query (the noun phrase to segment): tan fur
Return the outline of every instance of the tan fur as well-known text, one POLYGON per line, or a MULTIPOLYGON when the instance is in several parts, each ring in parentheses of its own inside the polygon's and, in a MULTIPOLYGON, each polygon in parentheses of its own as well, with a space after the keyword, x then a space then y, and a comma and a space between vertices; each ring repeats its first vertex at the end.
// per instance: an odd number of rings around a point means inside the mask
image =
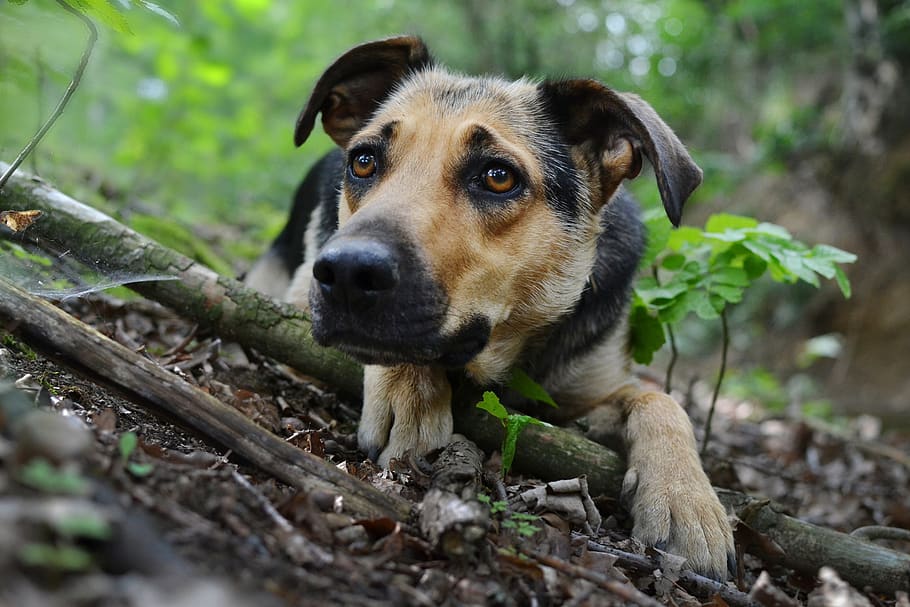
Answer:
MULTIPOLYGON (((441 332, 450 334, 475 314, 490 320, 493 329, 486 347, 464 367, 480 384, 503 380, 519 356, 540 332, 571 311, 581 296, 595 262, 603 212, 623 180, 637 175, 641 167, 641 151, 623 132, 611 140, 578 142, 570 151, 575 166, 581 170, 580 211, 571 231, 546 198, 545 185, 548 167, 540 165, 536 151, 549 144, 539 128, 538 86, 532 82, 466 78, 433 67, 410 76, 373 112, 367 112, 361 101, 346 105, 341 101, 358 96, 348 85, 336 85, 322 109, 324 125, 336 143, 351 150, 388 132, 388 165, 393 168, 358 198, 342 190, 338 210, 341 229, 381 219, 394 225, 412 243, 449 302, 441 332), (528 181, 522 198, 495 210, 480 210, 472 204, 456 170, 478 128, 489 134, 498 157, 505 157, 524 170, 528 181)), ((635 522, 634 535, 648 544, 666 541, 668 550, 686 556, 697 570, 723 578, 734 544, 726 516, 701 467, 690 422, 681 408, 669 395, 641 391, 631 375, 626 314, 602 342, 550 375, 545 385, 560 404, 560 417, 566 418, 588 413, 595 427, 609 426, 626 444, 629 466, 622 489, 635 522)), ((364 405, 358 436, 360 443, 381 449, 377 462, 383 466, 410 450, 421 454, 445 445, 452 435, 451 390, 443 368, 404 364, 390 367, 365 366, 364 405)), ((314 256, 307 250, 308 261, 294 276, 287 299, 305 306, 314 256)), ((627 100, 651 119, 657 115, 637 97, 627 100)), ((368 74, 357 86, 379 89, 383 84, 368 74)), ((302 114, 304 124, 312 124, 312 112, 302 114)), ((581 88, 599 94, 600 89, 589 83, 581 88)), ((670 146, 676 137, 668 134, 662 145, 670 146)))
POLYGON ((687 555, 690 566, 699 571, 706 571, 717 577, 723 577, 727 567, 727 554, 732 554, 734 546, 726 514, 701 466, 690 422, 682 408, 667 394, 655 392, 642 392, 637 388, 629 387, 612 396, 608 406, 620 407, 626 420, 622 435, 627 448, 628 466, 623 485, 623 495, 635 522, 632 534, 645 544, 653 545, 666 538, 666 550, 675 554, 687 555))
POLYGON ((362 444, 388 444, 380 455, 377 463, 386 468, 391 457, 402 457, 409 449, 416 454, 423 454, 446 445, 454 432, 451 408, 451 388, 442 369, 422 366, 404 365, 389 367, 367 365, 364 369, 364 402, 358 437, 362 444))

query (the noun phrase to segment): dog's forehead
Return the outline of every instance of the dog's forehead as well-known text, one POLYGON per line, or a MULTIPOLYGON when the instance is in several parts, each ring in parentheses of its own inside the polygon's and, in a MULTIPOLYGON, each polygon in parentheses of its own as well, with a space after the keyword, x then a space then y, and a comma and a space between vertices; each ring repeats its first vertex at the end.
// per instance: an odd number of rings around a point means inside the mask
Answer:
POLYGON ((490 76, 468 76, 452 73, 442 68, 434 67, 413 74, 399 85, 377 111, 374 122, 391 119, 402 116, 421 116, 431 120, 442 120, 455 117, 471 116, 501 124, 519 133, 527 132, 533 125, 541 123, 538 119, 541 111, 538 84, 526 79, 512 81, 490 76))

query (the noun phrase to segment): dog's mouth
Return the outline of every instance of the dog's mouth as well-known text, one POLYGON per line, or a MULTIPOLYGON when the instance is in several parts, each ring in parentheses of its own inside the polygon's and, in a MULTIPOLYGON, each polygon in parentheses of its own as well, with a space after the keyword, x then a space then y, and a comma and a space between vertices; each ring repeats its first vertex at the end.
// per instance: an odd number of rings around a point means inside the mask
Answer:
POLYGON ((420 322, 396 326, 392 324, 384 326, 365 319, 350 318, 348 322, 337 317, 328 318, 316 313, 313 319, 313 335, 316 341, 322 345, 335 347, 363 364, 391 366, 399 364, 431 364, 446 367, 460 367, 466 365, 483 350, 489 340, 491 328, 488 321, 480 316, 473 317, 451 334, 445 335, 438 329, 420 330, 420 322))

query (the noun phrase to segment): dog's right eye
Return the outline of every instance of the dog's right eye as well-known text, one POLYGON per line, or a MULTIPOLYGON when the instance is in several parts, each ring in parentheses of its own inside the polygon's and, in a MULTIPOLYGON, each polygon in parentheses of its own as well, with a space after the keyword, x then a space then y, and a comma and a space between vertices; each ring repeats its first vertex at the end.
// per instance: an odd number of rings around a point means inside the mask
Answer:
POLYGON ((366 151, 357 152, 351 157, 350 170, 352 175, 357 178, 364 179, 372 177, 376 171, 376 158, 373 153, 366 151))

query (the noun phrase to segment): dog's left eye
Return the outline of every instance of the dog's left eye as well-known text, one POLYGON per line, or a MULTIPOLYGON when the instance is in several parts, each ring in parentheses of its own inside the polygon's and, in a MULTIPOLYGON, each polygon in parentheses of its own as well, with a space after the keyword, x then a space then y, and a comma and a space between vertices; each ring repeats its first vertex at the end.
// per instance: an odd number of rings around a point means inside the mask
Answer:
POLYGON ((363 151, 353 155, 350 166, 352 174, 357 178, 364 179, 371 177, 376 173, 376 159, 375 155, 369 152, 363 151))
POLYGON ((492 164, 486 168, 482 174, 482 181, 484 188, 493 193, 498 194, 504 194, 514 190, 518 183, 518 180, 513 170, 506 166, 499 164, 492 164))

